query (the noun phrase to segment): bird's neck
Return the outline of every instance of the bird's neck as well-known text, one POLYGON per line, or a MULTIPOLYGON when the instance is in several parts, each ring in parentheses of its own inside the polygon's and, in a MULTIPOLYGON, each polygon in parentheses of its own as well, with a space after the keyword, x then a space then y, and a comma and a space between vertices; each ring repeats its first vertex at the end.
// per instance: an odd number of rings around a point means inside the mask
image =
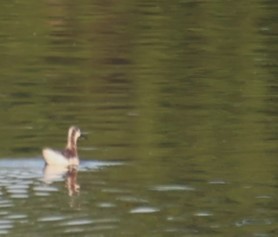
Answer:
POLYGON ((69 137, 68 140, 66 147, 66 149, 73 151, 77 153, 77 141, 73 138, 75 137, 69 137))

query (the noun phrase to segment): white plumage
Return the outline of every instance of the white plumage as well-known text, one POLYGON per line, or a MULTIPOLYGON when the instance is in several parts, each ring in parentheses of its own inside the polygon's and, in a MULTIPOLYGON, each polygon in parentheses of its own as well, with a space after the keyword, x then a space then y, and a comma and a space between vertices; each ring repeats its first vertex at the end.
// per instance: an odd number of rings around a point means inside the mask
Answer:
POLYGON ((54 150, 50 148, 44 148, 42 152, 43 152, 43 156, 46 163, 46 164, 51 165, 67 166, 74 165, 79 165, 79 159, 78 157, 74 157, 68 158, 64 156, 61 152, 54 150))
POLYGON ((81 135, 80 129, 72 125, 69 129, 68 134, 68 138, 66 147, 63 151, 59 151, 49 148, 44 148, 42 151, 43 157, 47 165, 58 166, 78 166, 79 164, 79 159, 77 151, 77 141, 78 139, 81 135))

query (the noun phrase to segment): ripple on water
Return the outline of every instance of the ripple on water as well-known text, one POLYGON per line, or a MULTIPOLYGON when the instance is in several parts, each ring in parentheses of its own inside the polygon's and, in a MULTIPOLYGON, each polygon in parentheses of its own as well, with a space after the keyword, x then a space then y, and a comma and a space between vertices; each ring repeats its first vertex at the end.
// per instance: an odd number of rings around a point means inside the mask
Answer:
POLYGON ((78 219, 73 219, 62 222, 61 225, 66 226, 82 225, 95 224, 109 224, 113 223, 118 222, 118 220, 113 218, 94 219, 82 218, 78 219))
POLYGON ((122 201, 124 202, 135 203, 148 203, 148 200, 145 199, 132 196, 124 195, 126 196, 121 196, 116 199, 122 201))
POLYGON ((11 198, 28 198, 28 186, 24 184, 15 184, 17 185, 12 185, 5 187, 7 188, 7 192, 9 193, 11 198))
POLYGON ((218 179, 214 179, 216 180, 211 180, 207 183, 214 185, 224 185, 228 183, 224 180, 218 179))
POLYGON ((139 213, 137 214, 143 213, 141 214, 154 213, 160 211, 158 208, 150 207, 139 207, 135 208, 129 211, 131 212, 130 213, 135 214, 139 213))
POLYGON ((117 194, 128 193, 129 191, 118 188, 102 188, 102 192, 107 193, 113 193, 117 194))
POLYGON ((243 219, 238 221, 234 224, 238 227, 241 227, 251 225, 257 226, 260 225, 271 225, 273 222, 271 220, 267 219, 257 219, 249 218, 245 218, 243 219))
POLYGON ((96 220, 85 218, 86 219, 81 219, 69 220, 62 223, 60 225, 65 227, 64 233, 73 233, 93 231, 105 230, 112 229, 116 228, 116 227, 115 223, 119 221, 116 219, 96 219, 96 220))
POLYGON ((35 186, 33 189, 33 190, 35 194, 35 196, 42 196, 40 197, 49 196, 50 194, 50 193, 59 191, 60 190, 56 187, 47 185, 42 185, 40 186, 35 186))
POLYGON ((54 222, 61 221, 67 219, 63 216, 58 215, 54 215, 52 216, 48 216, 42 217, 37 220, 40 222, 54 222))
POLYGON ((194 191, 195 189, 196 188, 184 185, 158 185, 152 188, 151 189, 151 190, 163 192, 172 191, 194 191))
POLYGON ((8 180, 11 181, 4 184, 2 184, 5 188, 11 199, 12 198, 27 198, 29 197, 28 192, 28 190, 30 182, 18 180, 8 180))
POLYGON ((13 205, 13 203, 11 201, 7 200, 0 200, 0 208, 8 207, 12 207, 13 205))
POLYGON ((272 199, 272 196, 270 195, 260 195, 255 197, 258 199, 272 199))
POLYGON ((24 214, 11 214, 7 216, 7 219, 14 220, 27 219, 28 216, 24 214))
POLYGON ((6 174, 5 178, 9 178, 9 180, 31 180, 36 179, 41 177, 41 170, 37 171, 30 171, 14 170, 10 169, 8 174, 6 174))
POLYGON ((4 230, 0 229, 0 235, 7 235, 9 232, 9 230, 5 230, 4 228, 4 230))
POLYGON ((13 221, 11 220, 6 220, 0 219, 0 233, 5 234, 7 234, 12 227, 13 229, 13 221))
POLYGON ((36 192, 56 192, 60 190, 56 187, 52 186, 43 185, 41 186, 36 186, 32 189, 36 192))
POLYGON ((117 166, 125 164, 123 163, 125 162, 111 161, 96 161, 98 160, 92 161, 86 160, 82 160, 80 164, 80 171, 93 170, 102 168, 112 166, 117 166))
POLYGON ((80 233, 84 232, 84 229, 80 227, 69 227, 71 228, 66 228, 64 231, 64 233, 72 233, 70 234, 75 233, 80 233))
POLYGON ((112 203, 104 202, 97 204, 98 207, 103 208, 111 208, 116 207, 116 205, 112 203))
POLYGON ((9 214, 11 212, 5 211, 0 211, 0 216, 5 216, 9 214))
POLYGON ((117 228, 117 226, 115 225, 110 224, 106 224, 104 225, 100 225, 94 226, 89 229, 92 231, 102 231, 109 230, 117 228))
POLYGON ((208 217, 214 215, 210 212, 206 211, 202 211, 194 213, 194 216, 203 217, 208 217))
POLYGON ((92 220, 88 219, 80 219, 76 220, 71 220, 67 221, 62 224, 64 226, 74 226, 79 225, 77 226, 81 225, 85 225, 92 224, 93 222, 92 220))
POLYGON ((13 194, 9 196, 13 199, 26 199, 30 196, 27 194, 13 194))

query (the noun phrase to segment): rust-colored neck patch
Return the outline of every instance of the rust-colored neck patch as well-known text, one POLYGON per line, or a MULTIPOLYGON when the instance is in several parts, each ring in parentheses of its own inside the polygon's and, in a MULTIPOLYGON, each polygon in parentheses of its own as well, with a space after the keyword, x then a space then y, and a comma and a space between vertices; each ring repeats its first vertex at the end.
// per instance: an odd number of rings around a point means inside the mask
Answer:
POLYGON ((71 158, 76 157, 78 156, 77 151, 77 139, 76 135, 77 131, 76 128, 71 128, 68 135, 68 139, 66 149, 62 152, 65 157, 67 158, 71 158))

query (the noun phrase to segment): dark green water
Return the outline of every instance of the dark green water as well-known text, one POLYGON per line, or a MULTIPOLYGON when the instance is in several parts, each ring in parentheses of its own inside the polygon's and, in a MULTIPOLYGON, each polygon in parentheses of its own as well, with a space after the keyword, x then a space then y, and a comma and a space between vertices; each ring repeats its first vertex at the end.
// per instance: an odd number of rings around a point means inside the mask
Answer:
POLYGON ((277 102, 277 1, 248 0, 244 1, 74 1, 63 0, 29 1, 2 1, 0 11, 0 133, 1 138, 0 163, 0 235, 13 236, 213 236, 241 236, 268 237, 277 236, 277 157, 278 151, 277 102), (47 146, 58 148, 64 146, 68 127, 73 124, 77 125, 88 134, 88 139, 79 142, 79 153, 82 163, 79 172, 68 176, 62 173, 50 180, 46 180, 40 148, 47 146), (68 185, 75 177, 79 190, 71 190, 68 185))

